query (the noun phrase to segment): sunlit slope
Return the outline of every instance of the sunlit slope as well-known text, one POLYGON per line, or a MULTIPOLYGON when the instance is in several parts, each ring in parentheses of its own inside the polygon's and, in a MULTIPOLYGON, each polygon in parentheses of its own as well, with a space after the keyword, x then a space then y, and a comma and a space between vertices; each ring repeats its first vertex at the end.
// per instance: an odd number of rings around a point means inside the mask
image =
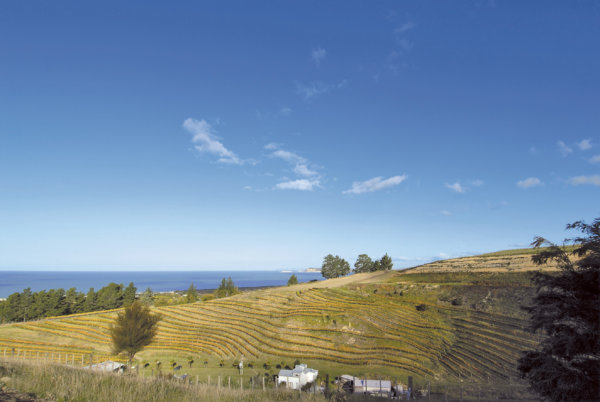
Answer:
MULTIPOLYGON (((377 372, 377 367, 388 373, 406 373, 426 377, 470 376, 478 378, 507 378, 515 375, 515 363, 521 350, 530 348, 535 344, 525 329, 526 323, 513 306, 502 312, 502 302, 496 302, 493 309, 486 308, 485 300, 478 304, 472 303, 475 299, 508 298, 513 287, 497 284, 488 289, 483 285, 442 283, 434 274, 429 282, 426 275, 419 275, 419 280, 398 272, 380 272, 372 274, 362 274, 340 279, 250 292, 228 298, 199 303, 153 309, 163 316, 156 339, 141 356, 150 360, 152 355, 195 356, 209 356, 230 361, 241 357, 258 363, 300 360, 329 367, 343 365, 357 372, 377 372), (469 294, 466 305, 454 306, 447 297, 462 293, 469 294)), ((36 322, 0 326, 0 349, 15 346, 47 351, 70 348, 73 360, 77 361, 87 353, 106 354, 110 351, 109 327, 117 313, 110 311, 47 319, 36 322)), ((523 291, 522 285, 514 290, 523 291)))
POLYGON ((440 260, 409 269, 413 272, 474 272, 515 272, 532 271, 541 269, 548 270, 558 270, 556 262, 551 261, 541 267, 533 263, 531 257, 539 251, 530 247, 529 249, 522 249, 508 250, 492 253, 452 259, 440 260))

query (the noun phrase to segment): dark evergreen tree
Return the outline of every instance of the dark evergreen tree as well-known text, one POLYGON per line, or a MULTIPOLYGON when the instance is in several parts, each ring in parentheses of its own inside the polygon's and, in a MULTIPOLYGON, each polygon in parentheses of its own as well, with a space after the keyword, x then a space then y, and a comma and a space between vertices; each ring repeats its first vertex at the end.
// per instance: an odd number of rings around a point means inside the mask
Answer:
POLYGON ((342 258, 336 255, 336 256, 330 254, 324 257, 323 263, 321 269, 322 276, 326 278, 326 279, 335 278, 347 275, 350 271, 350 266, 348 262, 342 258))
POLYGON ((289 286, 298 284, 298 280, 295 274, 292 274, 288 280, 287 285, 289 286))
POLYGON ((106 286, 100 289, 97 294, 97 307, 101 310, 113 309, 118 308, 123 306, 123 285, 111 282, 106 286))
POLYGON ((127 307, 128 306, 129 306, 135 301, 137 289, 131 281, 128 286, 124 289, 123 294, 123 306, 127 307))
POLYGON ((93 288, 92 289, 91 287, 86 295, 84 302, 83 309, 85 312, 89 312, 96 311, 97 307, 96 298, 97 300, 97 295, 93 288))
POLYGON ((360 254, 357 258, 357 259, 354 265, 354 272, 357 273, 371 272, 373 266, 373 262, 371 258, 366 254, 360 254))
POLYGON ((383 270, 391 270, 393 266, 392 260, 391 257, 389 257, 387 253, 380 259, 380 269, 383 270))
POLYGON ((73 314, 84 312, 84 308, 85 296, 81 292, 77 292, 76 288, 70 288, 65 295, 65 301, 67 305, 68 309, 68 313, 73 314))
POLYGON ((151 313, 149 308, 136 301, 122 312, 118 314, 114 325, 110 326, 110 332, 113 345, 113 353, 127 352, 129 366, 131 366, 135 354, 151 343, 156 334, 157 329, 157 325, 161 318, 159 315, 151 313))
POLYGON ((534 262, 541 265, 550 260, 556 260, 561 271, 559 274, 537 272, 533 279, 538 289, 532 305, 525 308, 531 314, 531 327, 533 331, 541 331, 546 335, 536 350, 525 352, 519 362, 518 368, 524 378, 528 380, 532 388, 543 398, 554 401, 594 401, 600 399, 600 217, 589 225, 579 221, 567 226, 567 229, 577 229, 586 235, 567 240, 575 245, 571 252, 540 237, 536 238, 532 245, 537 248, 545 245, 550 246, 532 257, 534 262), (575 257, 570 259, 569 254, 575 257))
POLYGON ((147 288, 143 293, 140 298, 140 302, 146 306, 150 306, 154 304, 154 295, 151 289, 147 288))
POLYGON ((67 314, 68 310, 68 306, 65 299, 65 293, 64 289, 60 288, 61 289, 52 289, 47 292, 47 305, 46 316, 59 316, 67 314))
POLYGON ((239 292, 238 288, 235 285, 230 276, 227 279, 223 278, 220 285, 214 293, 216 298, 228 297, 239 292))
POLYGON ((188 289, 186 293, 186 303, 193 303, 197 301, 198 301, 198 296, 197 291, 193 283, 192 283, 188 289))

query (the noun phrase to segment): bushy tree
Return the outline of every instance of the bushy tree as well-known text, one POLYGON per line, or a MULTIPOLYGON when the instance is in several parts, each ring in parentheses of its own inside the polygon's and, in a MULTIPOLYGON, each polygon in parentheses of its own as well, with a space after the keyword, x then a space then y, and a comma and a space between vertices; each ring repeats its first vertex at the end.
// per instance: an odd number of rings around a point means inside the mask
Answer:
POLYGON ((287 283, 288 286, 293 285, 294 285, 298 284, 298 280, 295 274, 292 274, 289 279, 287 283))
POLYGON ((366 254, 360 254, 357 259, 354 265, 354 272, 357 273, 371 272, 373 266, 373 262, 371 258, 366 254))
POLYGON ((350 271, 350 267, 349 263, 342 258, 336 255, 336 256, 330 254, 324 257, 323 263, 321 268, 322 276, 326 278, 326 279, 335 278, 347 275, 350 271))
POLYGON ((114 324, 110 327, 110 331, 114 353, 126 352, 128 357, 128 363, 130 367, 135 354, 151 343, 156 334, 157 329, 157 325, 161 318, 159 315, 151 313, 150 309, 139 302, 135 301, 128 307, 118 314, 114 324))
POLYGON ((387 253, 380 259, 380 269, 383 270, 391 270, 393 266, 392 260, 391 257, 389 257, 387 253))
POLYGON ((85 298, 83 309, 87 312, 95 311, 96 309, 96 300, 97 296, 94 290, 94 288, 90 288, 85 298))
POLYGON ((523 378, 527 379, 534 390, 542 397, 554 401, 584 401, 598 400, 600 396, 600 218, 596 218, 591 225, 580 221, 567 225, 567 229, 577 229, 585 235, 565 241, 576 245, 571 251, 549 242, 543 238, 537 237, 532 244, 534 247, 549 246, 532 257, 535 263, 541 265, 550 260, 556 260, 561 271, 557 274, 537 272, 533 279, 537 289, 532 305, 524 308, 531 314, 531 330, 544 332, 546 336, 535 350, 525 352, 519 362, 518 368, 523 378), (577 258, 572 259, 569 254, 577 258))
POLYGON ((135 301, 137 289, 131 281, 128 286, 124 289, 123 294, 123 306, 127 307, 128 306, 129 306, 135 301))
POLYGON ((108 309, 114 309, 123 306, 123 285, 111 282, 106 286, 100 289, 97 294, 97 308, 105 310, 108 309))
POLYGON ((193 303, 197 301, 198 301, 198 296, 197 291, 193 283, 192 283, 188 289, 186 295, 186 303, 193 303))
POLYGON ((142 294, 140 298, 140 302, 146 306, 150 306, 154 304, 154 295, 151 289, 147 288, 142 294))
POLYGON ((216 298, 218 298, 227 297, 235 294, 240 292, 239 291, 237 287, 236 287, 231 278, 231 277, 226 278, 228 279, 223 278, 220 285, 214 293, 216 298))

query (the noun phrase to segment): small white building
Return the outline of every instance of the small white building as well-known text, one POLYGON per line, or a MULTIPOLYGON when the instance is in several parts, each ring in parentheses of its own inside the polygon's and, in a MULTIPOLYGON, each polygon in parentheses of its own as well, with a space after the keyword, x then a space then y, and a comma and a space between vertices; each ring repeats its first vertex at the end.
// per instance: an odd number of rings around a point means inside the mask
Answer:
POLYGON ((291 389, 300 390, 302 386, 308 383, 314 382, 318 375, 318 370, 308 368, 306 364, 299 364, 301 365, 296 365, 294 369, 290 370, 281 369, 279 373, 277 382, 278 386, 285 383, 285 387, 291 389))

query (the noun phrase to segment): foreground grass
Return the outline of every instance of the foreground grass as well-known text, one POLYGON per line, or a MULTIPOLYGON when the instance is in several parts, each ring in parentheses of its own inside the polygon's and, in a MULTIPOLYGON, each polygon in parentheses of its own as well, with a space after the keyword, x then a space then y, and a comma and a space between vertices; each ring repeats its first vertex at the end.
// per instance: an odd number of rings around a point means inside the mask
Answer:
POLYGON ((278 389, 256 390, 247 390, 231 389, 215 386, 186 384, 164 378, 143 378, 132 375, 122 375, 91 372, 83 369, 36 362, 20 362, 9 360, 0 360, 0 382, 5 384, 8 388, 35 395, 39 398, 62 401, 120 401, 124 402, 155 401, 264 401, 323 401, 323 396, 278 389))

